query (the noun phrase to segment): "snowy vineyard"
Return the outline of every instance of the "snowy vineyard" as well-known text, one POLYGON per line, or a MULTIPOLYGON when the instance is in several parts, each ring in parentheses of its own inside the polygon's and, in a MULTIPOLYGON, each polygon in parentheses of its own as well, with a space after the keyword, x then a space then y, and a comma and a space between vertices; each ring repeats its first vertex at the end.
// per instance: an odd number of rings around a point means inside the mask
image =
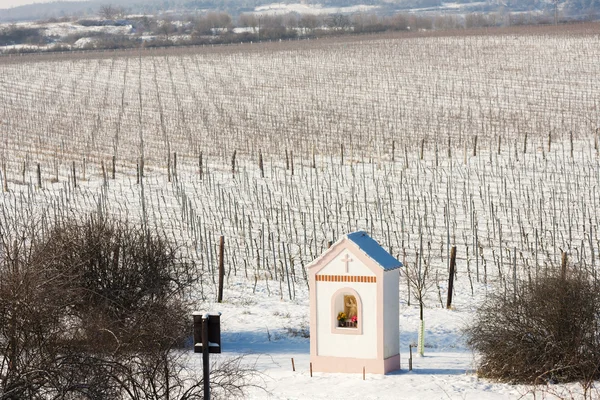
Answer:
POLYGON ((225 236, 226 282, 246 279, 250 285, 264 284, 270 294, 290 299, 307 290, 305 266, 344 233, 364 228, 405 265, 420 261, 435 268, 438 291, 444 289, 450 248, 457 246, 460 290, 472 293, 491 286, 503 290, 558 266, 564 251, 571 262, 595 270, 599 253, 600 158, 598 144, 600 120, 600 87, 595 60, 600 59, 600 44, 593 36, 537 36, 533 35, 394 39, 354 42, 319 41, 191 50, 163 50, 82 57, 47 58, 39 56, 0 59, 1 198, 2 235, 10 237, 13 226, 32 214, 46 230, 58 216, 80 215, 93 211, 142 224, 174 241, 189 258, 198 262, 204 276, 200 293, 203 298, 215 298, 219 235, 225 236))

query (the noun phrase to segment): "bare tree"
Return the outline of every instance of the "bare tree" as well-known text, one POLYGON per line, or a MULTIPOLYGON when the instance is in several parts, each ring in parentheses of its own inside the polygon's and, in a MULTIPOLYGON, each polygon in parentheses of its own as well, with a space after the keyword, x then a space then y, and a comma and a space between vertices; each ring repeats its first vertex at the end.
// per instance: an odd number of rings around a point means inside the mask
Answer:
MULTIPOLYGON (((420 243, 420 248, 416 252, 415 264, 407 263, 405 270, 405 274, 415 300, 417 300, 419 304, 420 318, 418 349, 420 355, 424 355, 424 313, 425 297, 428 291, 433 286, 434 281, 429 279, 430 273, 430 267, 429 258, 424 261, 423 254, 423 249, 422 236, 421 234, 420 243)), ((419 221, 419 231, 422 231, 421 221, 419 221)), ((428 244, 429 251, 430 253, 430 247, 428 244)))
POLYGON ((238 18, 238 25, 242 27, 251 27, 255 32, 257 25, 258 27, 258 19, 255 14, 250 14, 242 13, 238 18))
POLYGON ((111 4, 105 4, 107 5, 102 5, 99 10, 99 15, 103 18, 108 20, 112 20, 122 13, 121 9, 111 4))
POLYGON ((321 23, 319 18, 315 15, 311 14, 303 14, 300 18, 298 22, 299 27, 304 29, 310 33, 312 33, 315 29, 319 27, 320 23, 321 23))
POLYGON ((157 27, 157 33, 164 35, 164 36, 167 41, 171 35, 177 31, 177 27, 175 26, 171 20, 167 19, 160 21, 157 27))
POLYGON ((351 24, 350 18, 346 15, 338 13, 331 16, 330 16, 327 22, 330 28, 337 30, 346 30, 351 24))

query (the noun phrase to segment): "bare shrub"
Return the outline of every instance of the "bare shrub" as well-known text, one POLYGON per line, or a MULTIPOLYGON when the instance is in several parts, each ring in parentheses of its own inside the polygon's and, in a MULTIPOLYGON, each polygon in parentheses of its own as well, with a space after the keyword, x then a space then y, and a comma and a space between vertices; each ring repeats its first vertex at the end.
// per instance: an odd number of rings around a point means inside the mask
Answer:
POLYGON ((600 337, 598 329, 598 318, 600 311, 600 295, 589 274, 577 271, 563 277, 557 273, 542 277, 523 287, 515 293, 507 296, 495 294, 479 309, 475 322, 467 330, 468 344, 481 355, 478 373, 484 377, 513 383, 532 383, 584 381, 591 381, 600 377, 600 337))
POLYGON ((35 28, 21 27, 16 25, 12 25, 0 30, 0 46, 16 44, 42 44, 47 41, 40 29, 35 28))
MULTIPOLYGON (((184 300, 198 278, 195 265, 180 257, 176 248, 158 234, 132 227, 125 223, 92 217, 84 221, 71 220, 58 223, 42 236, 29 226, 24 234, 8 235, 0 229, 0 399, 80 398, 181 399, 202 398, 202 378, 197 370, 190 367, 189 352, 177 350, 190 334, 189 304, 184 300)), ((225 360, 213 370, 215 394, 239 396, 252 381, 255 370, 238 359, 225 360)))
POLYGON ((286 327, 286 332, 289 337, 293 337, 308 338, 310 337, 310 330, 308 324, 304 320, 300 327, 286 327))

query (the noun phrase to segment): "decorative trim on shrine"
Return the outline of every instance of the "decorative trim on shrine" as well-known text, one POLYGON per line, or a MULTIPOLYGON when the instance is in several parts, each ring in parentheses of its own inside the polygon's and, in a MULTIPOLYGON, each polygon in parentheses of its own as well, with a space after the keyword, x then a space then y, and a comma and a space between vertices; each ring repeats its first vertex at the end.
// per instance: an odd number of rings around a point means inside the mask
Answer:
POLYGON ((350 282, 371 283, 376 283, 376 276, 355 276, 333 275, 316 275, 316 281, 337 282, 350 282))

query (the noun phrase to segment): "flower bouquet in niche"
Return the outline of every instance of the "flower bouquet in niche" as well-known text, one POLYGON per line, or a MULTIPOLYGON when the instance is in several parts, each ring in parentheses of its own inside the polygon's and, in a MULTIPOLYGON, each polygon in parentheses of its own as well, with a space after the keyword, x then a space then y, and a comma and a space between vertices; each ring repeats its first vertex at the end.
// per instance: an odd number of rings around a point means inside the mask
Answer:
POLYGON ((357 316, 355 315, 356 316, 352 316, 350 320, 351 324, 351 326, 356 327, 357 325, 357 316))
POLYGON ((338 324, 340 327, 344 327, 345 326, 345 322, 347 318, 347 315, 343 312, 339 312, 337 317, 338 323, 338 324))

